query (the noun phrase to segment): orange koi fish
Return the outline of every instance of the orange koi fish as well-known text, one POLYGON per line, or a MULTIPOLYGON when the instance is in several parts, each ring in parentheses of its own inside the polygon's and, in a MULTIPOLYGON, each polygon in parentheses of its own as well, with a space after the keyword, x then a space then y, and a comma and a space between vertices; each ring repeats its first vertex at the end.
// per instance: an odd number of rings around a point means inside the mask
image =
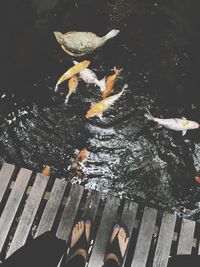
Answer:
POLYGON ((87 161, 87 149, 85 148, 83 148, 79 153, 75 159, 76 163, 78 161, 80 161, 84 163, 87 161))
POLYGON ((50 176, 51 172, 51 167, 48 165, 47 165, 43 168, 42 173, 43 174, 47 176, 50 176))
POLYGON ((68 101, 70 96, 73 92, 75 92, 76 89, 78 85, 78 77, 79 76, 76 75, 72 76, 69 80, 68 85, 69 91, 67 95, 65 100, 65 104, 67 104, 68 101))
POLYGON ((115 73, 111 75, 106 78, 106 85, 105 90, 103 90, 102 94, 102 98, 104 99, 110 95, 113 91, 113 88, 116 81, 117 76, 119 75, 122 70, 123 69, 118 69, 115 67, 114 66, 114 71, 115 73))
POLYGON ((55 89, 55 93, 58 89, 59 84, 60 84, 66 80, 69 79, 80 72, 81 71, 88 67, 90 63, 90 61, 86 60, 85 60, 81 62, 76 65, 75 65, 66 71, 59 79, 56 84, 55 89))
POLYGON ((126 83, 123 87, 121 92, 117 94, 110 96, 91 106, 91 108, 90 108, 85 116, 87 118, 95 117, 96 116, 100 118, 101 120, 103 112, 109 108, 116 100, 118 100, 123 93, 124 91, 128 86, 126 83))
POLYGON ((78 176, 81 177, 84 175, 84 171, 85 167, 84 164, 86 163, 87 159, 87 153, 88 153, 86 148, 83 148, 76 157, 73 161, 72 166, 71 164, 71 169, 75 171, 78 176))

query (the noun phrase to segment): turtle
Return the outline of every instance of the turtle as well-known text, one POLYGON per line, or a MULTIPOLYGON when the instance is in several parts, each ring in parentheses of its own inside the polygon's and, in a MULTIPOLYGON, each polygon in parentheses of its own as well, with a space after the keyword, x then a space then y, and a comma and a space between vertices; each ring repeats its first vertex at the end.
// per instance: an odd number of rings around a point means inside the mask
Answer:
POLYGON ((56 39, 66 53, 72 56, 77 57, 82 56, 91 52, 102 46, 106 42, 110 39, 116 36, 119 32, 119 30, 115 29, 113 29, 104 36, 100 37, 95 34, 91 32, 79 32, 73 31, 65 33, 64 34, 60 32, 54 32, 56 39))

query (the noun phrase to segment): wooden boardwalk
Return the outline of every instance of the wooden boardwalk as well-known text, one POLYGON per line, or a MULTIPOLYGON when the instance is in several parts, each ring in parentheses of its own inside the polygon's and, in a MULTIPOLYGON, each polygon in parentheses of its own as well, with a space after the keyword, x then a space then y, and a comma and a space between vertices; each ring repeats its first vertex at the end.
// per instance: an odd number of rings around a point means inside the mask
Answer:
POLYGON ((7 257, 23 245, 30 236, 36 237, 49 230, 55 231, 57 237, 67 241, 68 242, 72 228, 75 222, 82 217, 89 218, 92 220, 94 229, 92 234, 93 244, 88 265, 90 267, 101 267, 109 240, 113 225, 118 221, 125 223, 131 236, 131 240, 129 246, 124 266, 135 266, 139 267, 148 266, 158 266, 163 267, 167 266, 169 255, 180 254, 200 253, 199 246, 198 224, 193 221, 185 219, 177 219, 175 215, 162 212, 150 207, 144 207, 134 202, 127 200, 121 200, 115 197, 110 196, 105 203, 102 202, 100 193, 94 190, 85 191, 82 186, 76 185, 72 185, 63 180, 51 178, 40 173, 36 174, 29 170, 22 168, 19 170, 13 165, 5 163, 0 170, 0 247, 1 257, 7 257))

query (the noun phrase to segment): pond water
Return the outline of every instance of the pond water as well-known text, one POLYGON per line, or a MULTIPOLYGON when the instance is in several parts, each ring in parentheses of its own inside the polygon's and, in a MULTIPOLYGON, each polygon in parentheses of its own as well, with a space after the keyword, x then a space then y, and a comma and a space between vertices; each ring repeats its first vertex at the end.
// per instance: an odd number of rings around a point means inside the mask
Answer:
POLYGON ((122 196, 171 211, 175 211, 178 215, 193 219, 200 219, 200 188, 193 178, 200 173, 200 130, 189 131, 182 137, 181 133, 172 131, 145 120, 144 115, 147 107, 153 115, 164 118, 183 117, 200 122, 199 90, 200 80, 200 32, 199 1, 173 0, 164 1, 140 0, 42 0, 7 0, 1 5, 0 14, 1 25, 0 62, 1 70, 0 93, 0 160, 40 171, 47 164, 52 167, 53 177, 65 177, 73 182, 77 182, 77 176, 68 170, 75 156, 85 146, 88 151, 88 157, 81 183, 88 188, 95 188, 101 191, 104 197, 110 194, 122 196), (102 120, 94 118, 88 120, 84 117, 91 104, 100 100, 100 92, 97 87, 87 86, 82 82, 79 83, 77 93, 72 95, 67 105, 63 104, 68 85, 64 83, 60 86, 63 94, 54 92, 55 83, 61 74, 71 67, 73 58, 65 54, 54 38, 53 31, 90 31, 102 36, 114 28, 120 30, 120 34, 109 42, 99 50, 80 59, 87 59, 91 61, 90 68, 94 70, 99 78, 111 74, 114 65, 123 69, 114 89, 119 92, 124 83, 128 84, 125 94, 105 113, 102 120))

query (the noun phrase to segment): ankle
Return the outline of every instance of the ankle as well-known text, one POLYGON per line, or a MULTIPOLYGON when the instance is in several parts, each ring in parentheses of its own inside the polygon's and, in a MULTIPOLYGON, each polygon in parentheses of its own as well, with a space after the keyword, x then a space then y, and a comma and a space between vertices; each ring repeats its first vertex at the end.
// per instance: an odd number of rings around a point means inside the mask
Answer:
POLYGON ((105 258, 105 262, 107 262, 109 260, 115 260, 113 261, 117 262, 118 265, 120 265, 120 263, 118 258, 114 253, 111 253, 107 254, 105 258))
POLYGON ((76 256, 82 256, 86 261, 87 255, 87 254, 86 250, 82 249, 78 249, 73 253, 72 258, 76 256))

